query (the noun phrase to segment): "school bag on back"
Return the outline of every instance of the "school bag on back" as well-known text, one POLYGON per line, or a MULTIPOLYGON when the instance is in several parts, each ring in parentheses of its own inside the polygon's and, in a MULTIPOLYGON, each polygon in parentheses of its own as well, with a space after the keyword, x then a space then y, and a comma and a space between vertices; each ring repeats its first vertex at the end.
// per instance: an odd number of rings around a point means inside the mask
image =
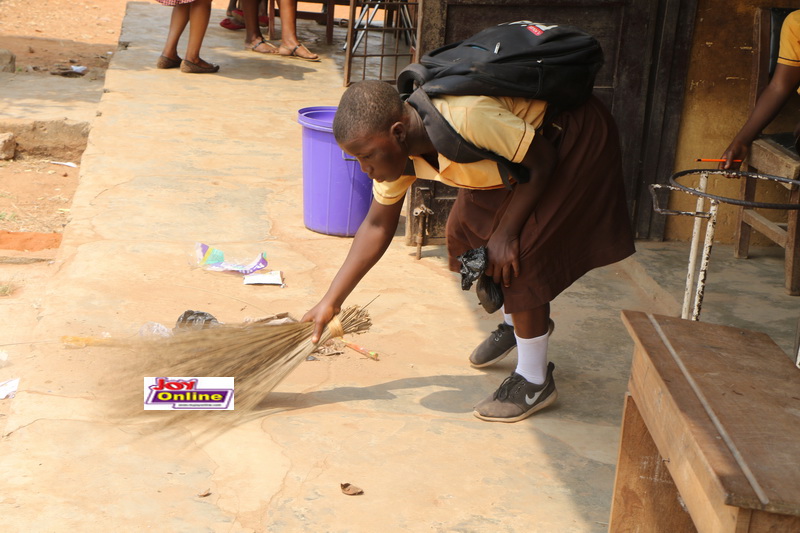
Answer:
POLYGON ((568 109, 584 102, 590 96, 596 75, 603 63, 602 49, 594 37, 572 26, 517 21, 486 28, 468 39, 441 47, 423 55, 419 63, 410 65, 400 73, 397 84, 400 94, 413 93, 413 85, 422 86, 428 95, 481 95, 522 97, 545 100, 562 109, 568 109))
POLYGON ((554 112, 573 108, 585 102, 591 94, 595 78, 603 63, 602 49, 594 37, 572 26, 518 21, 487 28, 465 40, 440 47, 423 56, 419 63, 410 64, 398 75, 397 90, 420 114, 437 151, 452 161, 466 163, 489 159, 496 161, 506 186, 510 186, 509 176, 520 182, 528 181, 527 171, 492 152, 477 147, 462 138, 438 112, 428 97, 439 95, 475 95, 521 97, 548 101, 551 118, 554 112))

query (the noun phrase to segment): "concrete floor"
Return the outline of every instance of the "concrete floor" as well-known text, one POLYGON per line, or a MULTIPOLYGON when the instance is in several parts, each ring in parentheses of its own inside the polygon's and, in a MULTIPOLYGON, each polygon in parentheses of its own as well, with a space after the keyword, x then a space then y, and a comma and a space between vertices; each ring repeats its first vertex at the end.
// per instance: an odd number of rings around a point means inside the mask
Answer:
MULTIPOLYGON (((347 303, 370 304, 374 327, 357 341, 382 355, 378 362, 351 352, 304 363, 266 399, 268 408, 249 421, 208 440, 190 425, 155 434, 109 421, 101 387, 118 377, 119 353, 99 348, 67 349, 56 342, 61 335, 133 335, 148 320, 171 325, 185 309, 202 309, 229 323, 286 310, 299 317, 323 294, 347 251, 351 240, 312 232, 303 225, 300 107, 336 104, 342 92, 343 29, 337 29, 334 46, 323 45, 323 27, 300 21, 300 36, 325 58, 319 64, 259 55, 241 49, 242 34, 217 27, 224 11, 215 9, 202 56, 223 66, 217 75, 191 75, 154 69, 169 20, 162 6, 130 2, 120 39, 128 45, 114 55, 94 118, 70 221, 56 258, 21 296, 0 306, 0 332, 7 341, 8 364, 0 370, 0 380, 22 378, 16 398, 0 402, 0 480, 0 517, 6 531, 347 531, 484 531, 599 532, 607 530, 622 408, 633 345, 618 316, 622 308, 678 315, 689 245, 678 243, 638 243, 638 254, 622 263, 591 272, 553 302, 556 329, 549 348, 560 396, 557 404, 517 424, 491 424, 474 419, 471 409, 514 368, 515 356, 482 371, 468 367, 467 354, 501 319, 481 313, 474 294, 461 291, 440 247, 426 247, 419 262, 400 234, 383 259, 355 291, 347 303), (245 286, 238 277, 193 268, 189 260, 195 241, 213 244, 232 257, 251 258, 265 250, 272 268, 284 271, 288 287, 245 286), (362 487, 364 496, 345 496, 339 488, 345 481, 362 487)), ((734 260, 728 246, 714 249, 702 320, 767 332, 788 353, 793 347, 800 301, 783 293, 780 249, 757 250, 752 260, 734 260)), ((0 85, 4 103, 9 85, 0 85)))

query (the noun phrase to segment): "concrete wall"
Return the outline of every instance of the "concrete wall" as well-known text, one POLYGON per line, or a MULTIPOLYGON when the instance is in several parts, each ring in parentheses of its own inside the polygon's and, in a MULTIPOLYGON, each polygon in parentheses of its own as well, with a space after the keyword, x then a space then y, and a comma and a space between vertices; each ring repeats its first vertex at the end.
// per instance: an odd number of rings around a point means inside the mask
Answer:
MULTIPOLYGON (((776 0, 699 0, 682 118, 674 171, 696 168, 716 168, 715 164, 694 162, 696 158, 719 158, 749 115, 750 78, 753 66, 754 17, 757 7, 800 7, 800 1, 776 0)), ((691 236, 693 217, 671 216, 667 219, 666 240, 689 240, 691 236)), ((719 213, 716 240, 727 243, 732 242, 735 223, 735 212, 731 205, 722 205, 719 213)), ((792 100, 784 109, 785 117, 779 117, 767 131, 778 130, 791 131, 795 121, 799 117, 797 100, 792 100)), ((738 197, 739 181, 717 177, 710 185, 709 192, 728 197, 738 197)), ((778 184, 768 183, 756 200, 786 203, 789 192, 778 184)), ((671 195, 670 208, 693 211, 697 197, 677 191, 671 195)), ((773 220, 785 220, 785 212, 764 211, 765 216, 773 220)), ((754 233, 753 245, 771 244, 768 240, 754 233)), ((692 181, 680 181, 688 185, 692 181)))

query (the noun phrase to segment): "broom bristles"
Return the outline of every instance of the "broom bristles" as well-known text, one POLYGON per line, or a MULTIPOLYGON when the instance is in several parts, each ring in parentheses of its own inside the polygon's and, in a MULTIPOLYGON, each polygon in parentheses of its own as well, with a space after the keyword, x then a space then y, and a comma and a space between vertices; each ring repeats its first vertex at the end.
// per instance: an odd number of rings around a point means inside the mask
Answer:
MULTIPOLYGON (((344 333, 360 333, 369 329, 371 321, 366 310, 353 305, 343 310, 338 317, 339 328, 335 321, 325 327, 317 345, 311 342, 314 324, 310 322, 274 324, 256 322, 239 325, 222 325, 207 329, 187 331, 168 338, 140 341, 131 346, 143 355, 134 362, 135 369, 128 372, 131 379, 149 376, 160 377, 234 377, 235 397, 235 412, 252 412, 271 391, 320 345, 344 333)), ((169 424, 189 415, 188 411, 159 411, 166 416, 165 424, 169 424)), ((129 399, 131 403, 126 417, 141 412, 141 403, 135 408, 137 400, 129 399)))

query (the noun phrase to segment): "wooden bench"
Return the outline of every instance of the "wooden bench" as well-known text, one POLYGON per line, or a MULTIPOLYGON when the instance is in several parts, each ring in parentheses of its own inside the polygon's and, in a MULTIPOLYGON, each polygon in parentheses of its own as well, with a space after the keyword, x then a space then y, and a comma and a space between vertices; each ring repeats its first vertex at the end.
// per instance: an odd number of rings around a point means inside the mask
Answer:
POLYGON ((744 533, 800 531, 800 372, 785 354, 766 334, 706 323, 624 310, 621 316, 635 343, 628 392, 625 402, 609 532, 729 532, 744 533))
MULTIPOLYGON (((737 211, 737 228, 734 244, 734 255, 738 258, 748 258, 751 230, 756 230, 784 249, 785 291, 791 295, 800 295, 800 210, 787 210, 787 223, 773 222, 754 209, 738 206, 737 211)), ((800 177, 800 156, 769 138, 765 137, 753 142, 746 166, 748 170, 796 180, 800 177)), ((756 180, 744 178, 741 184, 741 199, 749 201, 756 201, 756 180)), ((781 183, 789 190, 788 204, 800 204, 800 187, 781 183)))

